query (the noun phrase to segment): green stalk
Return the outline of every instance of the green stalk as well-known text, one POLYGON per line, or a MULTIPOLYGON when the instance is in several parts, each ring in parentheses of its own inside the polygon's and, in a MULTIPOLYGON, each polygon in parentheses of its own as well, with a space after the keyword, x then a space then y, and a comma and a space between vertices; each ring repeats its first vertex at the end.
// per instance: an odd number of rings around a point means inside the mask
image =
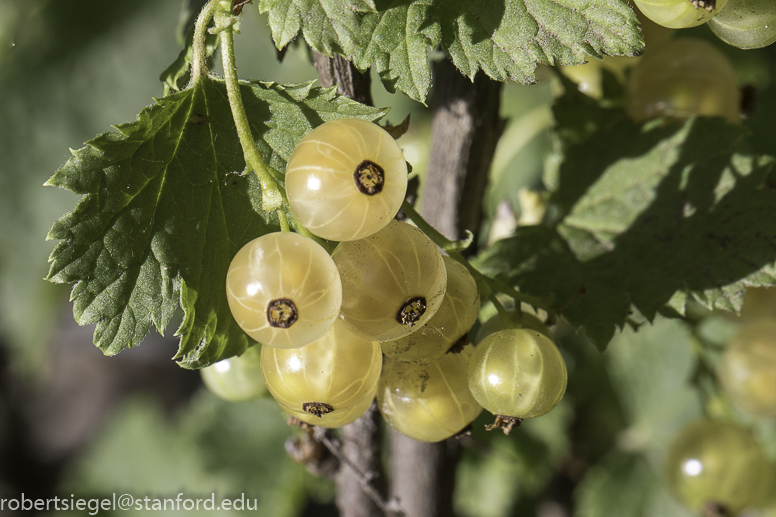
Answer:
POLYGON ((193 85, 208 74, 207 66, 206 45, 206 33, 208 24, 213 17, 217 6, 217 0, 211 0, 202 8, 195 24, 192 49, 192 61, 190 85, 193 85))
POLYGON ((234 46, 233 27, 231 23, 222 28, 219 36, 220 40, 225 80, 228 99, 241 145, 249 168, 256 172, 262 189, 262 207, 265 212, 279 211, 283 204, 283 196, 269 169, 261 157, 255 144, 248 119, 242 101, 237 73, 234 46))
POLYGON ((280 226, 282 232, 289 232, 290 230, 288 219, 284 210, 282 208, 277 210, 278 217, 280 226))
POLYGON ((483 298, 489 298, 492 291, 500 292, 514 299, 518 312, 520 302, 525 302, 537 308, 543 309, 550 315, 554 315, 554 310, 546 299, 525 294, 518 291, 511 286, 499 280, 484 275, 475 268, 460 254, 461 242, 448 239, 429 224, 406 200, 402 205, 402 211, 436 244, 441 248, 453 259, 465 266, 474 277, 483 298))
POLYGON ((495 293, 491 292, 488 297, 488 298, 493 304, 497 311, 502 324, 503 328, 511 328, 512 319, 501 302, 498 299, 495 293))

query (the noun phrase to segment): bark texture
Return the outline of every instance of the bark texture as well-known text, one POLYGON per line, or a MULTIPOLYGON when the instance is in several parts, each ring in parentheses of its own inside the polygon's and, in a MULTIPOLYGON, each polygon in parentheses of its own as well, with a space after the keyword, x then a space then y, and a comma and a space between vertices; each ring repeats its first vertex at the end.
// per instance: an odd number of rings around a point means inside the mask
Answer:
POLYGON ((369 74, 359 72, 351 63, 341 56, 335 56, 331 58, 317 53, 314 56, 314 65, 319 75, 321 85, 327 87, 338 85, 337 92, 359 102, 372 106, 373 104, 371 93, 371 78, 369 74))
POLYGON ((455 483, 455 471, 459 447, 456 438, 437 443, 426 443, 417 441, 391 429, 390 434, 391 466, 391 476, 390 495, 395 499, 406 517, 451 517, 453 513, 453 494, 455 483))
POLYGON ((375 503, 371 496, 364 488, 363 483, 368 482, 380 495, 384 501, 385 481, 382 471, 381 456, 381 418, 377 407, 374 403, 366 414, 353 423, 343 427, 341 431, 342 453, 349 462, 341 464, 336 479, 336 503, 342 517, 381 517, 386 514, 375 503))
POLYGON ((473 83, 459 72, 449 60, 442 60, 435 64, 435 83, 431 105, 434 112, 432 123, 432 137, 428 169, 423 190, 422 215, 445 236, 452 239, 463 239, 466 230, 472 231, 475 238, 472 247, 465 253, 472 254, 476 251, 480 226, 483 216, 483 200, 490 168, 498 141, 504 129, 506 121, 499 116, 502 83, 494 81, 479 72, 473 83))

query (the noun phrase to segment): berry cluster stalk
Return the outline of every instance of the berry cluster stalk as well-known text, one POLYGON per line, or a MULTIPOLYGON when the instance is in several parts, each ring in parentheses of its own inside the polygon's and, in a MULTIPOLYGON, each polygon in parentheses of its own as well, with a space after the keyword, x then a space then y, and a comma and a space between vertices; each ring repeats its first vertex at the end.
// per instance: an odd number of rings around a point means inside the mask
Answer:
POLYGON ((265 212, 277 211, 281 226, 284 231, 288 231, 288 222, 283 209, 283 197, 269 169, 261 157, 255 144, 248 119, 242 101, 238 78, 234 50, 234 26, 235 18, 231 13, 231 8, 228 13, 216 12, 216 26, 220 31, 220 41, 226 89, 236 128, 248 167, 258 175, 262 191, 262 206, 265 212))

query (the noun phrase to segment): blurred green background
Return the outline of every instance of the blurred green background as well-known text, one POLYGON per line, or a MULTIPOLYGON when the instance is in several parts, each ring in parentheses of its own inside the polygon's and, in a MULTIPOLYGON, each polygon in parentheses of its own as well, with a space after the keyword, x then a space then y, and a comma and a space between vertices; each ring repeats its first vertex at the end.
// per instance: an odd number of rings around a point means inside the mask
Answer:
MULTIPOLYGON (((335 515, 332 483, 316 477, 287 457, 283 443, 293 434, 273 401, 225 403, 203 389, 198 373, 179 369, 171 359, 176 349, 175 339, 152 335, 140 346, 108 359, 91 344, 91 328, 79 328, 73 321, 67 287, 46 283, 47 257, 55 244, 44 239, 52 222, 75 206, 76 196, 41 185, 69 156, 68 150, 119 123, 134 120, 136 113, 164 91, 157 77, 177 56, 184 43, 181 28, 190 14, 188 1, 0 0, 0 475, 0 498, 61 496, 98 497, 127 493, 140 497, 174 498, 181 491, 188 497, 244 497, 258 500, 261 516, 335 515)), ((699 391, 690 385, 700 338, 678 321, 659 320, 653 326, 623 330, 603 355, 566 325, 556 328, 556 337, 568 364, 570 379, 567 397, 557 409, 508 437, 484 432, 485 415, 475 422, 473 435, 465 440, 455 501, 460 516, 634 516, 677 517, 690 515, 668 494, 660 467, 668 441, 681 425, 703 413, 699 391)), ((511 120, 498 149, 486 204, 487 226, 493 237, 509 232, 521 214, 521 189, 540 189, 544 160, 550 149, 552 84, 549 71, 537 87, 505 86, 503 112, 511 120)), ((279 64, 264 20, 253 4, 246 7, 236 50, 241 77, 291 83, 317 78, 304 46, 293 47, 279 64)), ((753 144, 758 151, 773 149, 774 89, 769 88, 774 61, 772 50, 748 53, 727 49, 745 82, 755 83, 761 89, 760 114, 747 122, 754 130, 753 144)), ((374 81, 375 104, 394 107, 387 119, 396 124, 411 112, 411 130, 400 142, 417 175, 422 173, 427 155, 429 114, 420 104, 386 92, 374 81)), ((774 422, 755 423, 771 452, 776 452, 774 422)), ((712 335, 731 333, 735 320, 703 316, 717 326, 712 335)))

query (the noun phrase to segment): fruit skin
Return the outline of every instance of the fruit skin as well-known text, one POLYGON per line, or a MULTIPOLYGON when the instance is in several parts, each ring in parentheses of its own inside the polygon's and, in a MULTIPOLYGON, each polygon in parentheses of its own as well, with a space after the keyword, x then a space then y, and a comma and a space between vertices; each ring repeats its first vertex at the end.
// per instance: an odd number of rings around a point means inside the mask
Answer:
POLYGON ((776 318, 776 288, 772 287, 749 287, 747 289, 743 305, 741 309, 741 317, 746 320, 762 318, 776 318))
POLYGON ((382 350, 385 355, 405 362, 426 363, 440 358, 460 339, 465 337, 476 321, 479 313, 480 301, 476 282, 466 267, 447 256, 443 256, 447 277, 447 287, 442 304, 434 316, 419 330, 397 340, 382 342, 382 350))
POLYGON ((603 96, 602 76, 604 68, 615 75, 620 82, 624 82, 627 72, 639 61, 640 57, 610 56, 604 56, 602 60, 590 59, 585 63, 580 65, 566 66, 560 66, 559 71, 578 85, 578 90, 595 99, 601 99, 603 96))
POLYGON ((688 0, 633 0, 636 5, 644 15, 656 23, 665 27, 679 29, 693 27, 706 23, 714 16, 722 10, 728 2, 728 0, 716 0, 716 9, 710 12, 703 8, 697 8, 688 0))
POLYGON ((405 159, 397 143, 384 129, 373 123, 357 119, 338 119, 318 126, 301 140, 288 160, 285 179, 289 203, 297 219, 313 234, 326 239, 338 241, 357 240, 373 234, 387 225, 397 213, 406 194, 408 173, 405 159), (372 194, 361 192, 354 178, 354 171, 365 161, 373 162, 383 169, 384 181, 379 192, 372 194))
POLYGON ((735 515, 746 507, 757 505, 764 501, 773 482, 773 472, 760 445, 749 431, 731 422, 717 422, 709 420, 699 420, 686 425, 673 440, 666 455, 666 473, 669 486, 677 498, 694 511, 699 511, 706 503, 721 504, 730 515, 735 515))
POLYGON ((683 119, 699 115, 724 117, 732 122, 740 122, 740 92, 735 72, 727 57, 712 45, 702 40, 690 38, 676 38, 660 46, 653 52, 646 53, 630 75, 626 90, 626 109, 629 116, 637 122, 659 117, 669 117, 683 119))
POLYGON ((776 417, 776 318, 768 318, 744 322, 725 350, 718 366, 718 376, 724 392, 728 395, 736 407, 751 414, 764 417, 776 417))
POLYGON ((402 433, 416 440, 426 442, 437 442, 455 435, 467 426, 478 416, 482 409, 469 391, 466 376, 466 367, 474 347, 467 345, 461 353, 448 353, 435 361, 425 364, 406 363, 390 358, 385 359, 384 368, 378 386, 377 397, 379 410, 388 424, 402 433))
POLYGON ((398 339, 421 329, 437 311, 443 302, 447 279, 443 258, 437 247, 421 230, 407 223, 393 220, 380 232, 364 239, 340 243, 332 255, 342 278, 343 299, 340 316, 351 331, 365 339, 383 341, 398 339), (397 314, 406 303, 417 297, 424 297, 426 304, 425 312, 412 324, 405 324, 397 320, 397 314))
POLYGON ((524 419, 538 417, 552 410, 560 401, 565 393, 567 382, 567 373, 565 363, 560 352, 553 342, 542 333, 526 329, 506 329, 491 334, 478 344, 469 362, 467 375, 469 387, 474 398, 486 409, 494 414, 524 419))
POLYGON ((323 403, 331 407, 332 412, 322 415, 332 417, 344 413, 363 402, 364 397, 375 391, 382 365, 382 355, 378 343, 365 340, 351 334, 339 320, 322 338, 304 347, 289 349, 263 347, 261 354, 261 368, 268 389, 279 405, 291 413, 304 412, 304 405, 308 403, 323 403))
POLYGON ((222 399, 230 401, 243 401, 263 397, 268 393, 262 374, 260 364, 260 345, 254 345, 246 350, 242 355, 225 359, 200 370, 203 382, 210 391, 222 399))
POLYGON ((307 345, 324 335, 337 319, 342 299, 342 289, 339 272, 332 259, 322 247, 310 238, 292 232, 277 232, 262 236, 246 244, 233 258, 227 274, 227 297, 230 309, 237 323, 250 337, 264 345, 285 348, 293 348, 307 345), (267 318, 268 306, 273 300, 292 300, 298 310, 298 318, 286 328, 272 327, 267 318))
POLYGON ((709 27, 716 36, 727 44, 743 49, 754 49, 768 46, 776 42, 776 4, 771 0, 730 0, 726 8, 709 21, 709 27))

